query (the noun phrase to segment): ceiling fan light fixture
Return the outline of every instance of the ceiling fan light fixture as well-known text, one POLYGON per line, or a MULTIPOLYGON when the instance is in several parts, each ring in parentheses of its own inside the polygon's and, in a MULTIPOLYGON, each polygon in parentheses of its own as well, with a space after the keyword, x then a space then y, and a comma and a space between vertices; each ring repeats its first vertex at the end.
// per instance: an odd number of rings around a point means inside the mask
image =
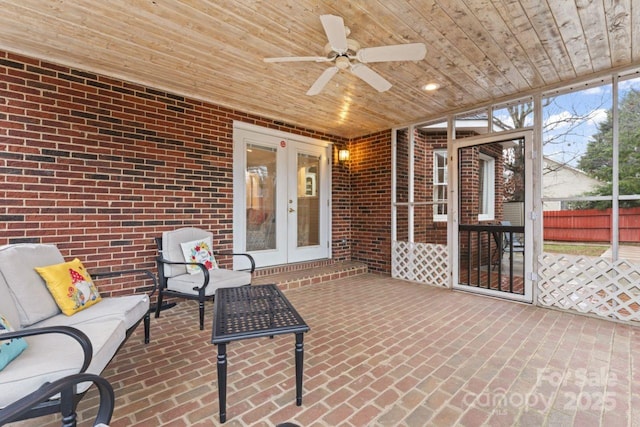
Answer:
POLYGON ((336 67, 342 70, 347 69, 350 65, 350 61, 348 57, 344 56, 338 56, 335 61, 336 67))

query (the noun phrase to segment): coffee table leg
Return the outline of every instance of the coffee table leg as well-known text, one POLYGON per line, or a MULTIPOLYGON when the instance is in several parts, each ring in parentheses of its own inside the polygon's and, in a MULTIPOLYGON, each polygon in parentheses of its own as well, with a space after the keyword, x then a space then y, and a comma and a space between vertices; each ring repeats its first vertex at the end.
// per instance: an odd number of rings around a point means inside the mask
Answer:
POLYGON ((226 396, 227 374, 227 365, 226 348, 226 344, 218 344, 217 367, 218 384, 219 406, 219 412, 220 422, 223 423, 226 421, 226 396))
POLYGON ((296 405, 301 407, 302 401, 302 390, 303 368, 303 358, 304 354, 303 343, 303 333, 296 333, 295 356, 296 382, 296 405))

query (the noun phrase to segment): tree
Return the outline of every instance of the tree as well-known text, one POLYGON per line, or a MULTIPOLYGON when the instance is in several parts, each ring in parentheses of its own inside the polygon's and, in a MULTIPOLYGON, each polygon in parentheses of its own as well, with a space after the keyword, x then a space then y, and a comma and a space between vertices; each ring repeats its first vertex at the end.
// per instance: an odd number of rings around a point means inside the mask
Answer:
MULTIPOLYGON (((562 154, 561 158, 566 158, 565 162, 559 162, 557 168, 573 162, 577 159, 577 154, 565 150, 572 144, 567 144, 566 140, 577 135, 575 131, 582 123, 591 118, 595 111, 580 113, 574 108, 567 112, 561 107, 555 105, 556 97, 549 97, 542 100, 542 109, 550 108, 554 111, 563 112, 565 114, 548 114, 553 117, 543 123, 544 145, 548 147, 556 146, 560 151, 555 154, 562 154), (562 129, 562 132, 554 133, 555 129, 562 129)), ((504 168, 505 172, 503 201, 524 201, 525 190, 524 181, 525 158, 524 147, 524 141, 520 140, 505 153, 504 168)), ((508 121, 502 121, 494 117, 494 126, 504 129, 517 129, 532 126, 534 109, 533 101, 507 106, 506 110, 508 117, 508 121)), ((552 172, 556 169, 545 169, 544 173, 552 172)))
MULTIPOLYGON (((504 191, 504 201, 524 201, 525 192, 524 179, 525 166, 524 149, 524 141, 518 141, 509 154, 509 158, 504 163, 505 172, 504 191)), ((527 102, 506 107, 514 128, 517 129, 525 127, 529 116, 533 114, 533 102, 527 102)))
MULTIPOLYGON (((619 133, 618 137, 619 155, 619 193, 626 195, 640 194, 640 90, 630 89, 623 97, 619 106, 619 133)), ((584 155, 579 159, 578 167, 603 183, 590 195, 612 195, 613 159, 613 112, 609 110, 605 121, 598 124, 598 129, 588 142, 584 155)), ((601 208, 610 206, 610 202, 591 202, 583 205, 587 208, 601 208)), ((620 201, 620 207, 640 206, 640 201, 620 201)))
MULTIPOLYGON (((525 166, 524 149, 524 141, 516 140, 514 146, 505 152, 505 156, 503 165, 504 169, 503 201, 524 201, 525 190, 524 183, 524 170, 525 166)), ((534 110, 533 102, 522 103, 511 105, 506 108, 508 115, 508 121, 503 121, 496 117, 493 118, 493 126, 502 129, 518 129, 527 127, 534 110)))

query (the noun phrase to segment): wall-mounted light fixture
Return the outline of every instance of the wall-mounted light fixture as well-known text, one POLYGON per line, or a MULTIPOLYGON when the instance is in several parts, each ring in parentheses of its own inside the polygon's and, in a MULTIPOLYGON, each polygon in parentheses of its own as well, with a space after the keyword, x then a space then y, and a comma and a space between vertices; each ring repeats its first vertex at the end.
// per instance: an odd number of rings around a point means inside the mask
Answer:
POLYGON ((349 150, 345 149, 340 149, 338 152, 338 158, 339 162, 343 163, 349 160, 350 154, 349 150))

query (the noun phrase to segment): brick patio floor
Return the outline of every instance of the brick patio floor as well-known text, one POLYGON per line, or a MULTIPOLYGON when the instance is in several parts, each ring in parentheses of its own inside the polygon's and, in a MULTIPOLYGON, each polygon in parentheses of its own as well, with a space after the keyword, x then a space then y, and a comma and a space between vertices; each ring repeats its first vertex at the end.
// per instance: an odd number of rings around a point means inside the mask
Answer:
MULTIPOLYGON (((227 426, 274 426, 285 421, 310 426, 640 426, 640 328, 541 308, 391 279, 386 276, 366 274, 284 291, 312 329, 305 337, 304 390, 302 407, 295 406, 293 335, 233 342, 228 347, 229 364, 227 426)), ((186 300, 152 321, 151 344, 142 345, 142 328, 138 328, 104 373, 116 390, 116 408, 111 426, 219 426, 216 371, 216 348, 210 344, 212 314, 207 312, 205 331, 198 331, 196 305, 186 300)), ((94 413, 95 393, 81 403, 81 419, 86 420, 94 413)), ((16 424, 57 426, 50 417, 16 424)))

